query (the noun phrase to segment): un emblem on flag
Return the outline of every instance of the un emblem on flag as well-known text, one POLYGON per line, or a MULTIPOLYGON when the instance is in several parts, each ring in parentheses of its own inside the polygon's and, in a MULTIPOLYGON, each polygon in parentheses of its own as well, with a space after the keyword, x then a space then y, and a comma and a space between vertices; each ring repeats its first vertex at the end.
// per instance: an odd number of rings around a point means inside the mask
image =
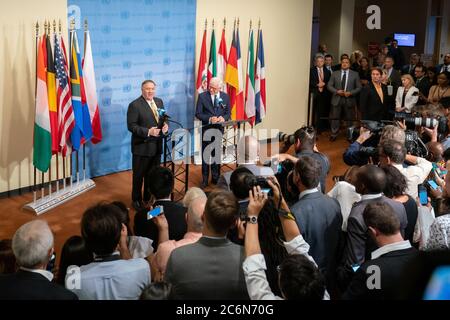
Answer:
POLYGON ((123 87, 123 92, 127 93, 131 91, 131 85, 129 84, 125 84, 123 87))
POLYGON ((171 84, 171 81, 169 80, 165 80, 163 83, 163 88, 169 88, 171 84))
POLYGON ((149 48, 148 48, 144 50, 144 54, 147 56, 151 56, 153 53, 153 49, 149 48))
POLYGON ((130 69, 131 67, 131 62, 129 61, 124 61, 122 65, 124 69, 130 69))
POLYGON ((131 14, 127 11, 123 11, 120 13, 120 17, 123 19, 128 19, 130 15, 131 14))
POLYGON ((106 25, 101 28, 102 33, 107 34, 109 34, 111 31, 111 27, 110 25, 106 25))
POLYGON ((106 83, 111 81, 111 77, 110 74, 104 74, 103 76, 102 74, 101 80, 102 78, 102 82, 106 83))

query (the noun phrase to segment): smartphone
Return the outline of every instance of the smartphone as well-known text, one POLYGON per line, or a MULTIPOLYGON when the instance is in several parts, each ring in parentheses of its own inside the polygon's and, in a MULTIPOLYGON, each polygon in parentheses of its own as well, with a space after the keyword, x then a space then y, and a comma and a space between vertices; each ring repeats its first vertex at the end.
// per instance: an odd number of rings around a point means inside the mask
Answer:
POLYGON ((419 185, 418 188, 419 193, 419 197, 421 205, 427 205, 428 203, 428 197, 426 188, 422 185, 419 185))
POLYGON ((430 187, 434 190, 438 190, 439 186, 437 184, 434 180, 428 180, 427 182, 430 187))
POLYGON ((156 217, 164 212, 163 210, 163 206, 159 205, 161 206, 157 206, 153 209, 147 212, 147 220, 148 220, 152 219, 156 217))

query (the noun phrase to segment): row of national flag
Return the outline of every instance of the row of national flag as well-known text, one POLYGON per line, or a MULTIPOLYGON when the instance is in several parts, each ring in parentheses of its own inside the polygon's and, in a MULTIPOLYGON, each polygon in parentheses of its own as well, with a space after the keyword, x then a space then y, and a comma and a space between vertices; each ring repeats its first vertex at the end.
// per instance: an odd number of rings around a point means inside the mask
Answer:
POLYGON ((208 62, 207 57, 206 43, 207 33, 206 26, 203 34, 198 69, 196 87, 198 93, 206 91, 211 77, 218 77, 225 83, 223 90, 229 94, 231 106, 231 118, 234 120, 240 120, 249 119, 252 125, 260 123, 265 116, 266 112, 266 95, 265 72, 263 37, 261 28, 259 27, 256 42, 256 52, 255 54, 254 36, 253 31, 250 27, 247 61, 247 66, 244 87, 243 70, 239 34, 239 27, 234 26, 233 30, 231 46, 228 55, 225 37, 225 28, 222 29, 221 38, 218 51, 216 51, 215 33, 214 28, 212 29, 209 56, 208 62))
POLYGON ((92 51, 90 41, 89 31, 85 31, 85 47, 83 61, 81 61, 80 52, 76 32, 71 30, 70 39, 69 61, 67 57, 64 42, 62 36, 54 33, 53 37, 45 32, 38 40, 37 57, 36 61, 37 65, 36 75, 37 79, 33 151, 33 164, 38 170, 45 172, 49 169, 52 155, 60 153, 64 158, 73 151, 78 151, 83 144, 90 140, 94 144, 102 141, 102 134, 97 97, 92 51))

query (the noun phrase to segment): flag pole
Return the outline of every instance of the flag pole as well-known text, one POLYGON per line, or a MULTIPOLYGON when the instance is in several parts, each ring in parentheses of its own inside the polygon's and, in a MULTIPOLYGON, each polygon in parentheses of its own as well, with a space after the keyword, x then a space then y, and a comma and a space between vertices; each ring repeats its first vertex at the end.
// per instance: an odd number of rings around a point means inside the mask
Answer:
MULTIPOLYGON (((59 154, 57 151, 56 156, 56 181, 55 179, 56 185, 56 192, 60 191, 59 190, 59 158, 59 154)), ((53 32, 56 37, 56 22, 57 21, 53 20, 53 32)), ((57 112, 59 112, 58 105, 57 107, 57 112)))
MULTIPOLYGON (((71 50, 73 43, 73 32, 75 32, 75 22, 74 17, 70 22, 70 32, 69 55, 71 55, 71 50)), ((70 187, 74 186, 73 185, 73 153, 71 149, 70 158, 70 187)), ((74 151, 76 152, 77 160, 78 158, 78 151, 74 151)), ((69 61, 69 65, 70 67, 70 63, 69 61)), ((69 73, 70 75, 70 70, 69 73)))
MULTIPOLYGON (((48 176, 49 186, 48 184, 49 192, 49 196, 51 196, 52 192, 52 177, 51 179, 52 173, 52 162, 53 154, 52 154, 50 159, 50 163, 48 172, 48 176)), ((49 41, 51 44, 51 24, 50 19, 47 24, 47 32, 49 41)), ((51 45, 50 47, 50 52, 51 50, 51 45)), ((47 50, 48 52, 48 47, 47 50)))
MULTIPOLYGON (((84 40, 83 51, 84 49, 83 55, 83 59, 84 59, 86 51, 86 44, 88 28, 88 22, 86 18, 84 21, 84 40)), ((85 142, 83 145, 83 182, 86 178, 86 157, 85 146, 85 142)))
MULTIPOLYGON (((39 24, 37 20, 35 25, 36 31, 36 39, 35 37, 36 46, 35 57, 36 65, 35 90, 35 106, 36 104, 37 84, 38 65, 38 61, 39 39, 39 24)), ((36 184, 37 180, 37 170, 36 166, 32 166, 34 167, 33 184, 33 202, 36 202, 37 198, 36 184)))
MULTIPOLYGON (((63 171, 62 169, 63 189, 67 188, 66 187, 66 155, 63 154, 63 152, 61 153, 62 157, 62 161, 63 171)), ((61 39, 62 39, 62 28, 61 19, 59 19, 58 24, 58 34, 61 39)), ((62 48, 61 44, 60 42, 60 47, 62 51, 62 48)), ((62 52, 63 56, 65 55, 65 52, 62 52)), ((59 187, 59 182, 58 185, 59 187)))

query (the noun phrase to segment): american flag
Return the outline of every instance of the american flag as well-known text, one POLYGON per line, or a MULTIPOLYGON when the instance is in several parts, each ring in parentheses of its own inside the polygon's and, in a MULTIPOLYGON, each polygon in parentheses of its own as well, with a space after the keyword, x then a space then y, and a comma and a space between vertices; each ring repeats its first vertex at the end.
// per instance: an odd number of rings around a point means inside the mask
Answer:
POLYGON ((55 63, 56 73, 57 95, 57 99, 59 114, 58 112, 59 135, 59 142, 60 150, 63 156, 67 155, 71 148, 70 139, 70 135, 75 123, 74 120, 74 115, 71 100, 71 93, 68 80, 67 65, 66 59, 62 52, 61 47, 64 48, 63 38, 57 39, 59 38, 55 33, 55 63))

